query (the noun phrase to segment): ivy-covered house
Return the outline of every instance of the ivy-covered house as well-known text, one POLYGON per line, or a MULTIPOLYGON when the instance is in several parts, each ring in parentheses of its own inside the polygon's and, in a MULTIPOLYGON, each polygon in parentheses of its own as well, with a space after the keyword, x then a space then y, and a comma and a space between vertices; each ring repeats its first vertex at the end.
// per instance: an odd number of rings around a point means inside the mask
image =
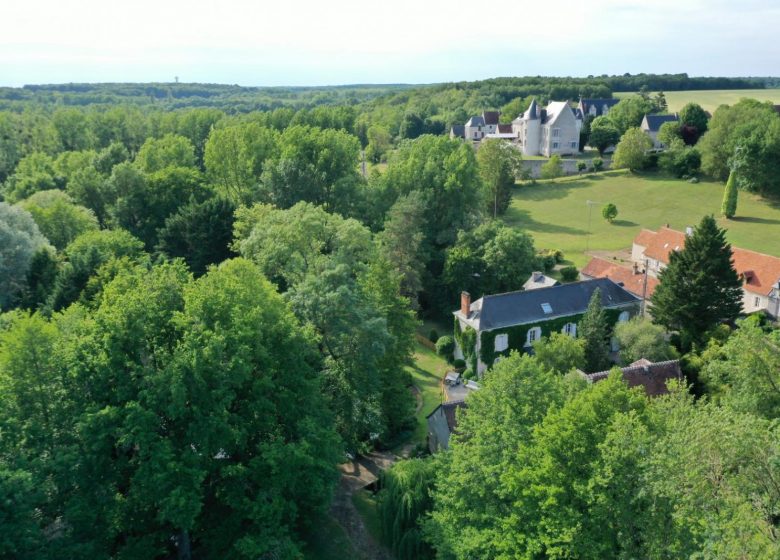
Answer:
POLYGON ((469 292, 461 292, 461 308, 454 312, 454 337, 456 341, 455 357, 466 360, 469 367, 480 375, 491 366, 512 350, 527 352, 531 349, 533 342, 554 332, 562 332, 573 336, 577 336, 577 325, 586 311, 593 292, 598 288, 610 326, 628 320, 639 311, 640 299, 608 278, 598 278, 551 287, 484 296, 472 303, 469 292))

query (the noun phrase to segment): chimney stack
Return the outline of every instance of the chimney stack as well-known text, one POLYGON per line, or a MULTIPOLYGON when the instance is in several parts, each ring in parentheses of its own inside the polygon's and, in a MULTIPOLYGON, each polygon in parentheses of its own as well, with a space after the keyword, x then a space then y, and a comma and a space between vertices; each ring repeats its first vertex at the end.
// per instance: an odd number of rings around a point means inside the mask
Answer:
POLYGON ((685 232, 688 237, 692 236, 693 232, 693 227, 689 226, 686 226, 685 232))
POLYGON ((538 271, 533 271, 532 274, 532 281, 537 282, 541 281, 543 274, 542 272, 538 271))
POLYGON ((634 262, 633 265, 633 274, 635 275, 639 273, 638 267, 638 263, 634 262))
POLYGON ((470 293, 462 290, 461 297, 461 312, 464 316, 464 317, 468 318, 470 312, 471 298, 470 293))

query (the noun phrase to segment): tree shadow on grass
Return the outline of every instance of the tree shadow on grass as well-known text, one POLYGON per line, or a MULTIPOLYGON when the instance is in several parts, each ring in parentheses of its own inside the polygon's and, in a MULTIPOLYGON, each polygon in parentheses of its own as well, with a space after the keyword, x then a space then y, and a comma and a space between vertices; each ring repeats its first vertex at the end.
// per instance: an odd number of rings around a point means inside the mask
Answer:
POLYGON ((636 227, 640 224, 636 224, 638 223, 627 220, 613 220, 612 224, 610 225, 621 227, 636 227))
POLYGON ((541 222, 534 220, 531 216, 528 210, 512 207, 509 208, 504 217, 506 222, 513 227, 518 227, 531 232, 536 232, 556 234, 583 235, 587 234, 586 230, 553 223, 541 222))
POLYGON ((730 221, 738 222, 776 225, 780 224, 780 220, 776 219, 765 218, 753 217, 748 217, 736 216, 732 218, 731 217, 730 221))
POLYGON ((524 184, 516 188, 516 196, 523 200, 543 201, 544 200, 553 200, 566 198, 572 189, 587 187, 591 179, 579 179, 575 180, 556 182, 546 182, 548 181, 537 182, 533 184, 529 183, 524 184))

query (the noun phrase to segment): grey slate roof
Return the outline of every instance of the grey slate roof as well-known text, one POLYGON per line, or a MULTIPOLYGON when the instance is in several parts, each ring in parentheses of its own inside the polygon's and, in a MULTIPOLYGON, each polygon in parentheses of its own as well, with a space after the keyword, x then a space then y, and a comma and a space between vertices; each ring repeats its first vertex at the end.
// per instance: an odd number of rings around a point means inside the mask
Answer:
POLYGON ((659 130, 661 125, 667 122, 676 122, 679 120, 677 115, 651 115, 649 114, 645 116, 649 130, 655 132, 659 130))
POLYGON ((595 98, 586 99, 580 98, 580 107, 584 115, 587 114, 592 106, 596 106, 596 116, 601 116, 604 104, 605 105, 610 108, 617 104, 621 100, 614 98, 605 98, 603 99, 595 98))
POLYGON ((456 401, 450 401, 442 403, 425 418, 429 419, 436 414, 439 408, 441 408, 445 416, 450 433, 453 432, 457 427, 457 418, 456 414, 458 409, 464 409, 468 407, 464 400, 458 400, 456 401))
POLYGON ((490 125, 497 125, 499 122, 499 111, 483 111, 483 117, 485 124, 490 125))
POLYGON ((538 111, 538 107, 535 99, 533 99, 529 107, 523 115, 523 118, 527 120, 535 120, 539 118, 538 111))
POLYGON ((638 298, 608 278, 599 278, 540 289, 485 296, 473 304, 472 308, 478 308, 479 330, 484 331, 511 326, 539 322, 556 317, 576 315, 586 312, 590 298, 597 287, 601 290, 602 305, 606 308, 623 306, 640 302, 638 298), (550 305, 552 312, 546 314, 541 306, 546 303, 550 305))
POLYGON ((485 126, 485 122, 482 116, 472 116, 467 122, 465 126, 469 127, 485 126))
POLYGON ((465 137, 465 125, 462 125, 456 124, 452 126, 451 130, 451 134, 452 136, 461 138, 465 137))

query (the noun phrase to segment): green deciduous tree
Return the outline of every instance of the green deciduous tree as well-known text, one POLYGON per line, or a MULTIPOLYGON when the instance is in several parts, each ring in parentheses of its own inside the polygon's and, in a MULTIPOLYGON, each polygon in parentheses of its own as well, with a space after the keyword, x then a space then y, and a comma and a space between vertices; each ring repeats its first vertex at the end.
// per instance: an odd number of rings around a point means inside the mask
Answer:
POLYGON ((565 401, 566 383, 561 375, 547 370, 532 358, 514 353, 494 366, 484 380, 480 390, 469 395, 467 412, 459 415, 458 430, 450 439, 450 450, 444 467, 439 469, 434 495, 435 508, 426 529, 427 537, 439 554, 458 559, 499 557, 507 537, 506 523, 512 518, 517 494, 504 482, 507 472, 517 470, 519 451, 532 437, 534 426, 543 419, 549 408, 559 406, 565 401))
POLYGON ((135 164, 143 171, 149 173, 157 172, 170 167, 180 167, 184 168, 195 167, 196 163, 193 145, 186 137, 174 134, 167 134, 160 139, 150 138, 141 146, 135 159, 135 164))
POLYGON ((354 202, 356 186, 359 180, 357 167, 360 143, 357 138, 344 131, 297 125, 286 129, 279 138, 279 148, 276 156, 265 163, 262 178, 262 190, 261 199, 282 208, 288 208, 301 201, 322 205, 328 210, 346 215, 350 214, 354 202))
POLYGON ((496 221, 489 221, 470 231, 461 232, 455 245, 447 251, 443 278, 447 291, 450 304, 462 290, 469 291, 475 299, 487 294, 498 293, 520 289, 537 265, 537 261, 532 238, 527 234, 496 221))
POLYGON ((425 199, 422 193, 418 191, 413 191, 406 195, 399 197, 388 212, 383 231, 378 234, 377 239, 379 250, 396 268, 401 275, 401 293, 409 299, 415 309, 419 308, 418 297, 423 287, 423 277, 428 259, 427 255, 429 248, 424 244, 425 238, 423 231, 425 226, 426 212, 425 199))
POLYGON ((533 347, 535 357, 542 367, 564 375, 574 369, 580 369, 585 368, 584 339, 572 337, 564 333, 553 333, 547 338, 542 338, 534 342, 533 347))
POLYGON ((579 392, 558 409, 550 410, 534 430, 532 438, 520 451, 516 467, 510 468, 503 478, 516 498, 498 549, 504 554, 519 553, 526 556, 608 558, 634 557, 644 527, 642 505, 637 492, 641 486, 641 477, 630 464, 641 459, 641 454, 632 451, 636 448, 620 449, 619 445, 626 439, 632 440, 646 407, 646 397, 639 392, 628 389, 619 372, 613 372, 607 379, 596 384, 589 390, 579 392))
POLYGON ((395 557, 401 560, 409 560, 434 558, 433 551, 423 539, 421 523, 432 507, 432 499, 430 495, 435 479, 437 464, 433 459, 408 459, 397 463, 382 474, 381 484, 382 488, 379 495, 379 513, 383 538, 395 557))
POLYGON ((662 145, 668 148, 673 144, 675 140, 682 140, 681 130, 681 126, 680 122, 674 121, 663 122, 658 131, 657 138, 662 145))
POLYGON ((3 185, 3 197, 8 202, 14 203, 29 197, 36 192, 57 188, 56 173, 53 159, 45 153, 39 152, 33 152, 21 159, 12 174, 3 185))
POLYGON ((511 189, 515 186, 516 176, 522 164, 522 157, 519 151, 510 144, 500 139, 487 139, 481 143, 477 155, 480 175, 487 189, 489 196, 487 211, 495 218, 506 211, 511 200, 511 189))
POLYGON ((725 231, 720 229, 712 216, 705 216, 687 239, 683 249, 669 253, 669 265, 659 273, 659 284, 652 297, 654 321, 671 330, 680 331, 685 345, 702 340, 706 332, 720 322, 735 319, 741 311, 742 303, 741 283, 734 268, 731 247, 725 240, 725 231))
POLYGON ((596 117, 591 123, 588 141, 588 145, 598 150, 599 154, 603 156, 606 150, 612 146, 616 145, 620 139, 620 132, 611 120, 607 116, 596 117))
POLYGON ((88 286, 100 267, 113 259, 128 258, 135 261, 143 256, 143 243, 124 230, 101 230, 87 232, 79 236, 64 249, 65 261, 57 274, 48 304, 55 310, 61 309, 80 299, 84 301, 91 300, 96 294, 98 286, 88 286))
POLYGON ((562 161, 560 155, 554 154, 548 161, 541 165, 540 170, 540 177, 543 179, 554 179, 560 177, 564 174, 562 161))
POLYGON ((48 242, 39 229, 30 213, 21 208, 0 202, 0 309, 8 307, 26 285, 26 276, 30 268, 33 257, 38 250, 48 246, 48 242))
POLYGON ((584 348, 584 368, 588 373, 606 370, 610 365, 608 344, 609 330, 606 315, 602 305, 600 289, 596 288, 593 293, 586 311, 578 325, 578 336, 582 337, 584 348))
POLYGON ((695 144, 702 135, 707 131, 708 121, 708 116, 701 106, 696 103, 690 102, 680 110, 679 119, 682 136, 686 143, 690 145, 695 144))
POLYGON ((204 274, 209 265, 217 264, 235 255, 230 248, 232 238, 235 207, 227 199, 211 198, 202 203, 192 202, 180 208, 177 212, 166 219, 165 225, 159 232, 157 250, 171 257, 182 257, 196 276, 204 274))
POLYGON ((602 209, 602 216, 607 222, 611 224, 618 215, 618 210, 616 206, 612 203, 607 203, 602 209))
POLYGON ((648 157, 648 152, 652 149, 653 145, 652 141, 647 134, 639 128, 629 128, 623 135, 617 145, 612 161, 612 168, 627 168, 633 171, 639 170, 643 168, 647 165, 648 157))
POLYGON ((111 223, 128 231, 143 241, 148 250, 152 250, 158 242, 158 232, 165 224, 165 220, 190 201, 200 202, 208 198, 209 193, 203 183, 202 175, 195 168, 177 167, 168 167, 147 175, 129 164, 119 164, 114 169, 111 180, 113 193, 116 199, 110 210, 111 223))
MULTIPOLYGON (((163 557, 243 558, 300 556, 298 529, 321 515, 329 500, 340 450, 317 380, 315 350, 289 308, 255 266, 244 260, 227 261, 193 283, 182 265, 143 266, 123 271, 107 285, 99 304, 89 317, 78 307, 50 323, 36 316, 17 320, 0 340, 0 415, 4 426, 13 426, 0 443, 0 458, 27 462, 46 496, 35 505, 42 524, 63 526, 43 541, 54 557, 163 557)), ((29 502, 36 495, 23 491, 29 502)))
POLYGON ((705 362, 701 375, 709 392, 716 401, 744 413, 754 414, 769 419, 780 418, 780 334, 776 331, 765 332, 752 321, 745 320, 740 322, 739 327, 722 346, 717 346, 704 354, 705 362))
POLYGON ((208 177, 214 184, 221 195, 237 204, 241 203, 250 204, 258 199, 260 187, 260 179, 267 161, 277 153, 278 133, 273 129, 264 127, 254 122, 213 129, 205 145, 205 166, 208 177))
POLYGON ((30 213, 44 236, 59 250, 64 249, 66 245, 81 234, 98 228, 98 223, 93 213, 82 206, 76 205, 66 193, 58 190, 51 190, 47 191, 40 191, 18 204, 30 213))
MULTIPOLYGON (((700 171, 701 163, 701 156, 697 148, 685 145, 682 140, 678 138, 673 138, 664 151, 658 155, 658 166, 666 172, 677 177, 683 177, 695 175, 700 171)), ((673 123, 663 123, 666 124, 675 124, 673 123)))
POLYGON ((674 359, 678 357, 677 353, 671 345, 666 341, 666 334, 662 328, 641 317, 635 317, 630 320, 616 325, 614 334, 619 343, 621 364, 627 365, 643 358, 656 362, 674 359))
POLYGON ((312 326, 323 360, 324 393, 336 415, 337 427, 349 448, 354 450, 360 442, 372 437, 385 439, 408 427, 411 401, 402 370, 411 353, 414 319, 407 299, 400 295, 401 278, 388 260, 378 256, 370 231, 355 220, 339 217, 309 203, 301 202, 286 211, 262 205, 240 212, 235 226, 239 237, 236 245, 242 254, 254 260, 286 294, 297 316, 312 326))
POLYGON ((745 99, 731 106, 721 106, 715 112, 708 126, 708 130, 696 146, 701 151, 703 171, 718 180, 726 181, 731 171, 736 148, 741 144, 747 148, 744 154, 748 164, 744 166, 742 176, 737 178, 743 188, 751 188, 763 194, 780 193, 780 119, 770 104, 745 99))
POLYGON ((638 128, 646 114, 654 112, 655 108, 652 101, 648 98, 637 95, 623 98, 614 106, 610 109, 608 118, 615 126, 622 137, 630 128, 638 128))

